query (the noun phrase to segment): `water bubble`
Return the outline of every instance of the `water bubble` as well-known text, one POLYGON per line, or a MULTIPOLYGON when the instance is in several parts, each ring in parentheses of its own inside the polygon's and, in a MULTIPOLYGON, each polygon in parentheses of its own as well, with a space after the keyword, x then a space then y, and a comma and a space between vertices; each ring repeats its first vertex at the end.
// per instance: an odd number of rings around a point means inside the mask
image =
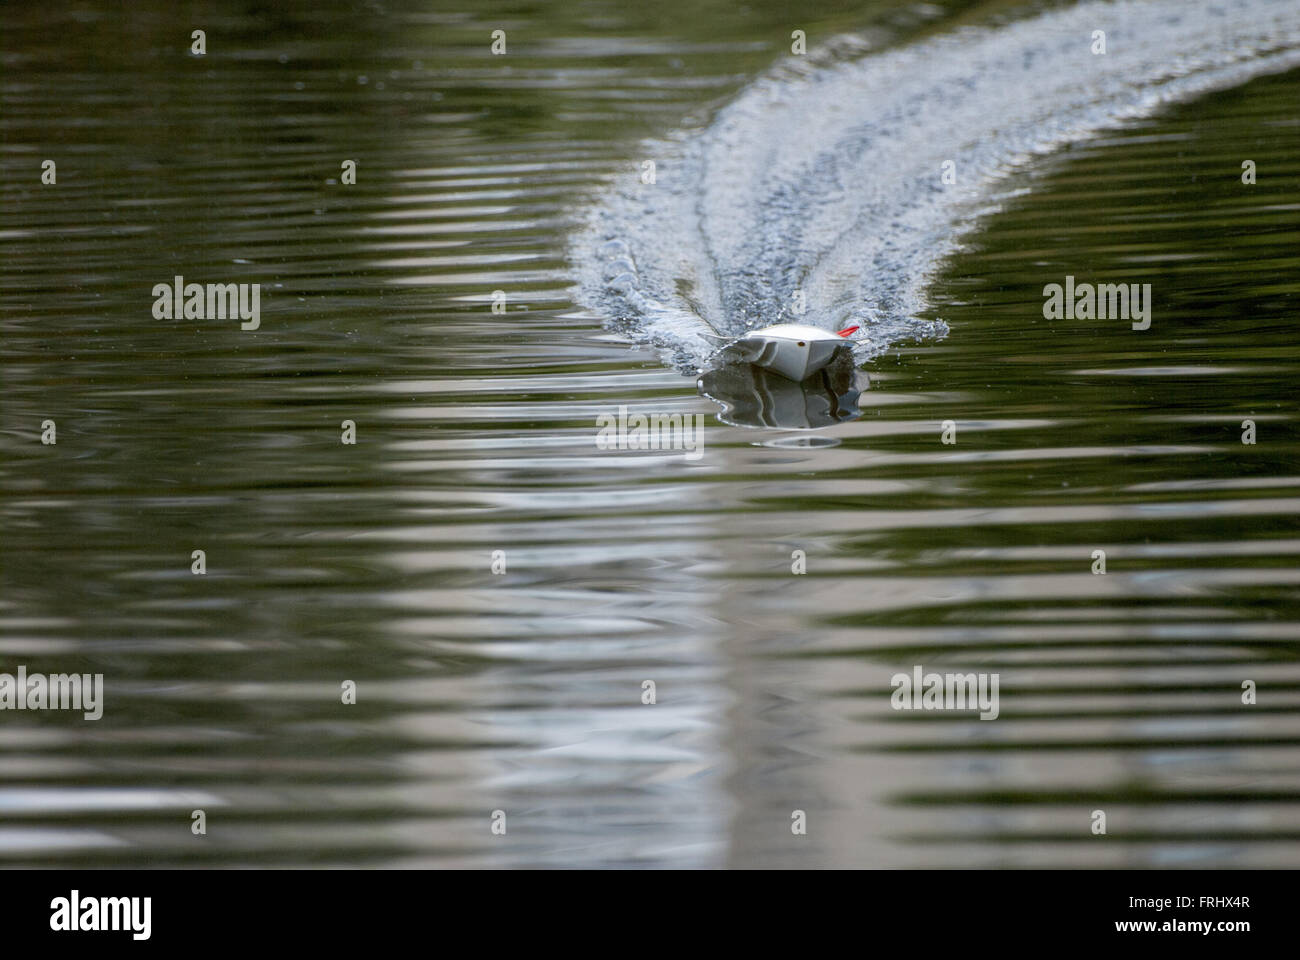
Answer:
POLYGON ((608 284, 609 289, 615 292, 625 294, 629 293, 635 290, 638 284, 636 276, 632 273, 624 272, 611 279, 608 284))
POLYGON ((603 277, 608 280, 621 274, 626 273, 635 276, 637 272, 635 266, 629 258, 624 256, 608 261, 603 268, 603 277))
POLYGON ((606 259, 612 259, 620 257, 625 257, 630 258, 630 251, 627 244, 623 241, 618 239, 614 239, 602 244, 599 249, 600 255, 606 259))

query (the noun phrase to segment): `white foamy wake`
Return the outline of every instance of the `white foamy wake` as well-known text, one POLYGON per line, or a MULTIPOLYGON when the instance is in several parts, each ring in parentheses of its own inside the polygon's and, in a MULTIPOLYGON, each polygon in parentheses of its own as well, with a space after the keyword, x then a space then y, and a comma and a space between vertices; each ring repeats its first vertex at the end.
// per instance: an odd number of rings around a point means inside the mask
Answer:
POLYGON ((802 292, 802 320, 833 330, 859 322, 867 331, 856 357, 865 362, 901 340, 946 334, 946 324, 923 319, 926 287, 965 232, 1021 186, 1014 176, 1036 157, 1157 111, 1164 105, 1300 66, 1300 0, 1137 0, 1087 3, 996 28, 970 29, 890 52, 821 64, 793 58, 752 83, 704 129, 645 144, 637 157, 655 160, 657 183, 624 182, 599 199, 574 241, 572 256, 578 280, 576 298, 638 341, 654 343, 685 371, 699 368, 712 351, 707 333, 736 334, 748 328, 793 319, 802 292), (1106 54, 1091 53, 1096 30, 1105 31, 1106 54), (954 163, 956 185, 941 182, 944 161, 954 163))

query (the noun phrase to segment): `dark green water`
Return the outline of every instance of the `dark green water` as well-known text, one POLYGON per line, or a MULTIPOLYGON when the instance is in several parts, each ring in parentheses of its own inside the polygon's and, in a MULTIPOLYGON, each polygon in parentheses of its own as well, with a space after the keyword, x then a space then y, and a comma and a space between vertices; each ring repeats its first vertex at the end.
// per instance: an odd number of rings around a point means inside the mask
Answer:
POLYGON ((1300 127, 1294 71, 1211 95, 1037 163, 932 287, 932 307, 952 333, 873 362, 861 419, 813 433, 732 427, 651 350, 631 348, 571 301, 567 237, 604 183, 636 172, 638 139, 699 123, 785 50, 793 27, 817 40, 860 29, 884 47, 1006 12, 1007 4, 801 6, 796 24, 780 4, 584 4, 289 4, 286 12, 139 4, 110 12, 4 9, 0 35, 0 671, 104 673, 105 715, 0 712, 0 863, 7 865, 728 866, 1300 866, 1300 683, 1295 320, 1300 259, 1300 127), (710 417, 700 461, 597 451, 594 417, 623 403, 710 417), (917 666, 1001 675, 1001 717, 891 711, 890 676, 917 666), (1153 325, 1043 319, 1043 286, 1066 276, 1152 284, 1153 325), (189 281, 262 283, 260 330, 221 320, 154 320, 152 288, 180 273, 189 281), (192 29, 207 29, 207 56, 187 55, 192 29), (507 30, 508 56, 490 55, 491 30, 507 30), (790 835, 793 809, 808 812, 808 835, 790 835), (39 183, 44 158, 57 160, 57 185, 39 183), (490 833, 492 810, 507 812, 507 836, 490 833), (339 443, 343 420, 356 421, 358 444, 339 443), (207 836, 190 832, 193 810, 207 811, 207 836), (190 573, 192 550, 206 551, 207 575, 190 573), (357 184, 338 183, 346 159, 357 160, 357 184), (44 419, 57 422, 57 445, 39 442, 44 419), (807 553, 807 575, 791 575, 793 550, 807 553), (957 422, 957 444, 940 443, 942 421, 957 422), (1258 184, 1240 183, 1245 159, 1257 163, 1258 184), (1107 812, 1107 835, 1090 832, 1095 809, 1107 812), (1258 684, 1258 703, 1240 703, 1244 680, 1258 684), (658 703, 642 705, 642 681, 655 681, 658 703))

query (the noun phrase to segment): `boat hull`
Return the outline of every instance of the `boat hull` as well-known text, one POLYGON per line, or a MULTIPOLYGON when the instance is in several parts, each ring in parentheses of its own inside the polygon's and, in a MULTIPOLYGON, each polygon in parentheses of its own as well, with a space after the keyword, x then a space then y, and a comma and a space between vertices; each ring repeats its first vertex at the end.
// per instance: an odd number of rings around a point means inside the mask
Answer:
POLYGON ((726 350, 735 358, 772 371, 792 381, 801 382, 818 373, 830 364, 841 352, 850 350, 850 343, 838 335, 829 333, 818 328, 792 324, 780 325, 751 332, 729 344, 726 350))

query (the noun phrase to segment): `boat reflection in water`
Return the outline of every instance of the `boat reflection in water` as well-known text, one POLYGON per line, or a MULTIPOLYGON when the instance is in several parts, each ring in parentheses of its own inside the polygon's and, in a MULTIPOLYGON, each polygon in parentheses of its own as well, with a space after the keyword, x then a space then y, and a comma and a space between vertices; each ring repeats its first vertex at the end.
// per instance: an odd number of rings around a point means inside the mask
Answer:
POLYGON ((797 382, 747 362, 726 363, 704 373, 696 383, 701 394, 723 406, 719 419, 726 423, 742 426, 812 429, 856 419, 861 415, 858 405, 859 394, 869 388, 869 379, 866 373, 855 368, 850 349, 845 347, 823 368, 804 381, 797 382))

